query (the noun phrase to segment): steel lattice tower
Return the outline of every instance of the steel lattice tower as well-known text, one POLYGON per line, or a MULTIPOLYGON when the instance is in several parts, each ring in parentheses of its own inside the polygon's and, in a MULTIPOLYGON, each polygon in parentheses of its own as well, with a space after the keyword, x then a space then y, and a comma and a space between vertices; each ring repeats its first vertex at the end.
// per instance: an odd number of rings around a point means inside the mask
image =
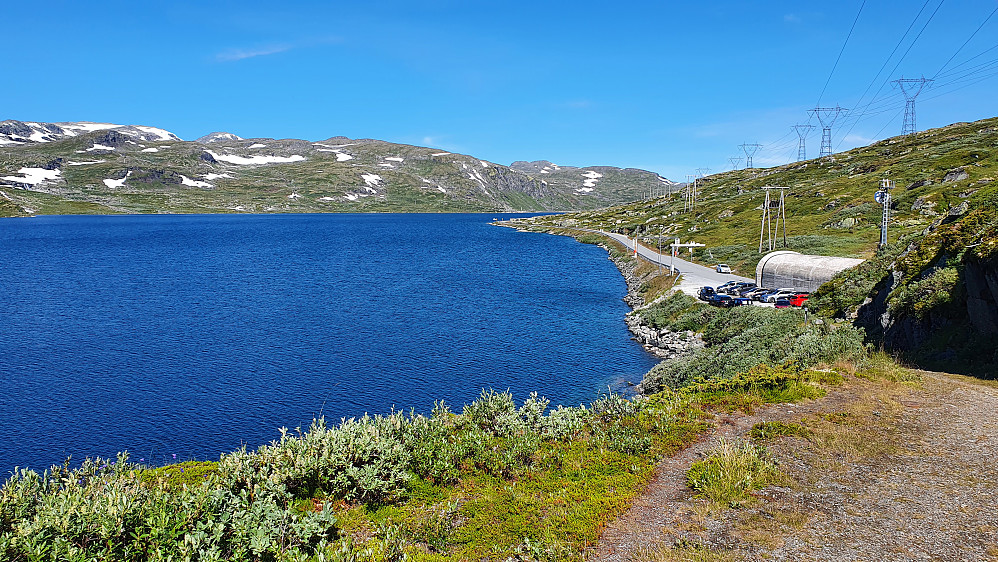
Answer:
POLYGON ((902 136, 913 134, 917 132, 915 113, 915 100, 926 84, 934 80, 922 77, 918 79, 905 79, 903 78, 893 81, 901 90, 905 97, 906 102, 904 120, 902 131, 902 136))
POLYGON ((753 168, 753 161, 752 159, 754 155, 763 145, 756 143, 745 143, 739 146, 743 151, 746 155, 746 169, 753 168))
POLYGON ((835 122, 842 113, 849 110, 837 106, 833 108, 826 108, 816 107, 809 112, 818 119, 822 126, 822 142, 819 157, 829 156, 832 154, 831 141, 831 129, 835 122))
POLYGON ((816 127, 814 125, 806 124, 802 125, 798 124, 792 127, 798 135, 799 139, 798 156, 797 161, 801 161, 806 160, 806 152, 805 139, 809 131, 816 127))
POLYGON ((737 169, 743 158, 741 157, 729 157, 728 159, 732 166, 732 169, 735 170, 737 169))

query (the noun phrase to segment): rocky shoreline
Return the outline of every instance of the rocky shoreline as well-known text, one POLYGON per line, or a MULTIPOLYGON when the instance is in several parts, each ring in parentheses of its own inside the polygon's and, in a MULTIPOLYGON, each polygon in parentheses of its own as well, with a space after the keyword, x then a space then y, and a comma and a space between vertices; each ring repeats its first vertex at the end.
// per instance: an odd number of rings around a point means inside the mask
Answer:
POLYGON ((615 256, 608 246, 600 244, 609 253, 608 258, 613 262, 624 278, 628 291, 623 300, 633 309, 624 319, 635 341, 639 342, 647 351, 664 360, 670 360, 688 356, 705 345, 700 335, 692 331, 675 332, 664 329, 657 329, 647 324, 639 313, 640 309, 649 306, 655 302, 645 303, 639 291, 644 281, 636 274, 637 266, 636 260, 630 256, 622 257, 615 256))

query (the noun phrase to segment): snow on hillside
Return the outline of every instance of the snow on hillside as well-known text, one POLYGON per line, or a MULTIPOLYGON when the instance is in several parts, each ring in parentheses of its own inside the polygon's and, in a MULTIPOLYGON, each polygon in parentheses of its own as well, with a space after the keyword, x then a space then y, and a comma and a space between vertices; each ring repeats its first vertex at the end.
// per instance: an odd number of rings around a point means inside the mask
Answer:
POLYGON ((106 130, 115 130, 125 135, 141 141, 151 142, 168 141, 180 141, 179 137, 168 131, 156 127, 144 126, 121 125, 109 123, 79 122, 60 122, 56 123, 24 122, 13 120, 0 121, 0 144, 18 144, 51 142, 73 137, 95 131, 106 130))
POLYGON ((203 136, 194 141, 198 143, 205 144, 221 141, 240 141, 244 139, 234 134, 226 132, 213 132, 203 136))
POLYGON ((227 154, 220 154, 210 151, 205 151, 212 156, 215 160, 240 165, 258 165, 276 163, 287 163, 304 161, 306 157, 299 155, 292 155, 287 157, 279 156, 267 155, 243 156, 227 154))
POLYGON ((21 184, 26 184, 34 186, 43 182, 58 179, 61 175, 60 169, 50 170, 42 168, 26 167, 22 167, 18 172, 22 176, 5 176, 0 179, 21 184))

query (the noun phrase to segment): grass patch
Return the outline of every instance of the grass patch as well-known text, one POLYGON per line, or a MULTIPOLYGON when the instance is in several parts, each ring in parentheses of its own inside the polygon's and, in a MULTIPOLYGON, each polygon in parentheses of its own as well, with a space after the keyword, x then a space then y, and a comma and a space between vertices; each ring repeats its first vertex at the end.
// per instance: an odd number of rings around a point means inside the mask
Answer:
POLYGON ((635 558, 640 562, 733 562, 737 559, 734 554, 717 549, 713 549, 701 544, 684 541, 680 544, 669 546, 661 546, 657 548, 645 550, 635 558))
POLYGON ((780 421, 771 421, 756 423, 750 431, 749 435, 752 439, 761 440, 768 440, 783 436, 799 437, 805 439, 811 436, 812 432, 799 423, 787 423, 780 421))
POLYGON ((750 491, 761 489, 778 478, 779 473, 775 465, 767 456, 764 448, 750 442, 734 443, 722 440, 720 444, 706 459, 693 463, 686 475, 687 484, 701 496, 715 503, 735 507, 751 500, 750 491))

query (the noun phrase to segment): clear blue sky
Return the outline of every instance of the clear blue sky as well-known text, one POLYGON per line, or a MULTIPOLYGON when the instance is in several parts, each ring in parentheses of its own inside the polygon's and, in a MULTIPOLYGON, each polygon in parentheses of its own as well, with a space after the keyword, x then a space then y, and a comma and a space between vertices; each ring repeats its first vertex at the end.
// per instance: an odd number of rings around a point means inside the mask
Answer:
MULTIPOLYGON (((189 140, 215 130, 251 137, 323 139, 338 135, 440 147, 498 162, 545 159, 566 165, 611 165, 649 169, 679 181, 700 166, 725 171, 743 142, 763 144, 755 165, 782 164, 796 158, 797 140, 790 125, 808 122, 807 110, 819 104, 857 109, 874 100, 860 120, 858 110, 833 129, 833 146, 841 150, 900 133, 905 102, 888 80, 904 77, 936 77, 936 83, 918 97, 918 129, 998 115, 998 14, 998 0, 847 0, 840 2, 715 1, 697 2, 487 2, 460 0, 321 2, 66 2, 6 0, 3 10, 5 39, 0 58, 0 117, 31 121, 93 121, 159 126, 189 140)), ((818 154, 820 129, 807 138, 809 157, 818 154)))

